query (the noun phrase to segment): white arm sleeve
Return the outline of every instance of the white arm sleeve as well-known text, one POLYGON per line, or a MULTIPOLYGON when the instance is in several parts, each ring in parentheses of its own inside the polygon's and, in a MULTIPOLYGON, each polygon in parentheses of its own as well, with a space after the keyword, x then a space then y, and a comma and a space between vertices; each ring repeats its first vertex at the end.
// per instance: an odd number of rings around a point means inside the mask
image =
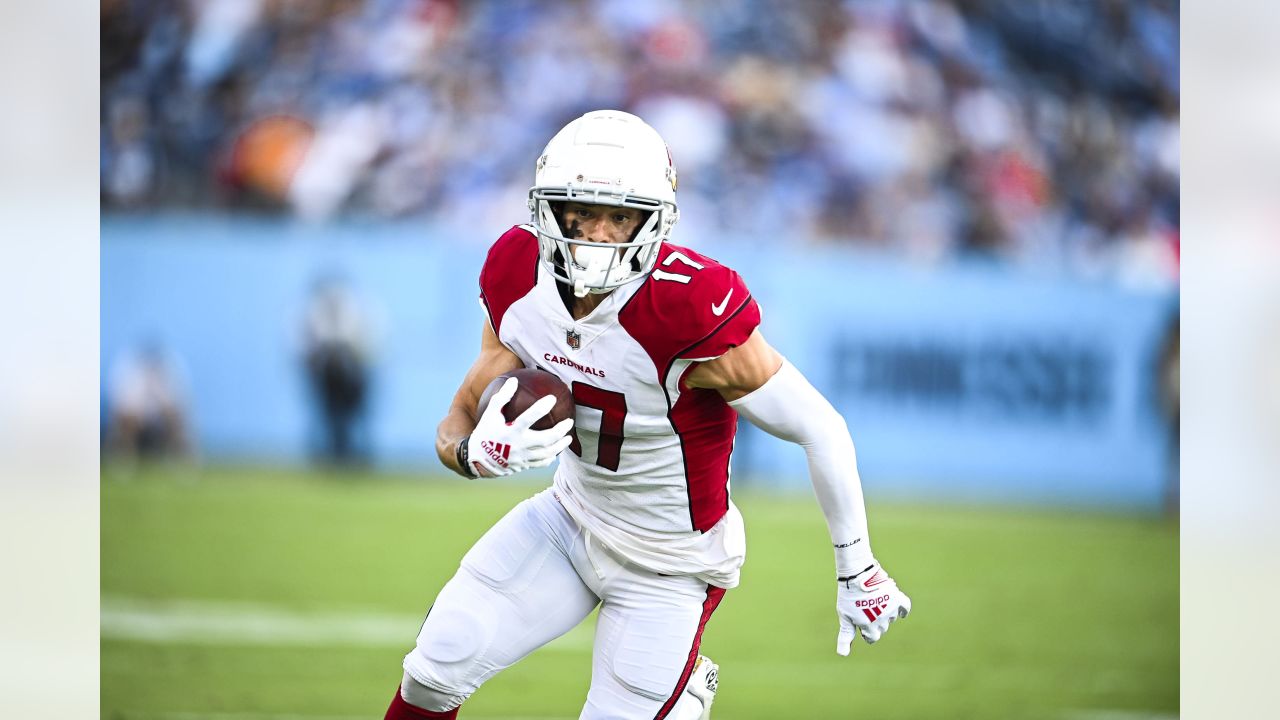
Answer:
POLYGON ((784 359, 781 368, 762 387, 728 404, 756 426, 776 437, 798 444, 805 449, 812 484, 826 520, 835 551, 838 578, 851 576, 862 571, 874 562, 869 541, 862 489, 856 465, 855 449, 844 419, 795 367, 784 359))

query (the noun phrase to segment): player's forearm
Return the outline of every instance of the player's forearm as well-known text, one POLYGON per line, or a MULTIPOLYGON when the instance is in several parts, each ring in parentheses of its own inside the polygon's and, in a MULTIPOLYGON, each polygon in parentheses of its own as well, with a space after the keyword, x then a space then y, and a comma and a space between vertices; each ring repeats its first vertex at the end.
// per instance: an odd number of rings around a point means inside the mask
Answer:
POLYGON ((870 545, 863 495, 856 465, 855 449, 843 419, 835 413, 835 425, 820 438, 803 445, 806 452, 812 484, 827 523, 835 554, 837 577, 849 577, 862 571, 872 563, 873 557, 870 545))
POLYGON ((474 472, 467 472, 460 460, 459 449, 466 446, 464 442, 475 428, 479 418, 476 414, 477 405, 484 390, 493 379, 506 372, 524 366, 519 358, 500 343, 487 322, 482 329, 482 345, 480 355, 468 371, 452 401, 449 411, 437 428, 436 448, 439 459, 448 468, 466 477, 474 477, 474 472))
POLYGON ((832 539, 838 576, 848 576, 861 571, 871 563, 872 557, 860 480, 856 466, 856 453, 844 419, 816 389, 787 361, 776 374, 758 389, 730 403, 734 408, 755 425, 775 436, 800 445, 805 449, 811 479, 832 539))
POLYGON ((438 427, 435 443, 438 456, 441 462, 452 471, 469 478, 474 476, 466 471, 459 460, 459 448, 474 428, 476 423, 476 418, 463 407, 455 403, 438 427))

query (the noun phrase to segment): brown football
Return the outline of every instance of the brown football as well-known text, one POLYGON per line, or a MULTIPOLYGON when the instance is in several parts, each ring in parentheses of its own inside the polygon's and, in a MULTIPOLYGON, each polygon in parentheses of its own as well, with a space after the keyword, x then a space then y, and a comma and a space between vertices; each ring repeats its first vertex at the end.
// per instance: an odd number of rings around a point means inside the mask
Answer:
POLYGON ((511 399, 502 409, 507 422, 512 422, 539 399, 548 395, 554 395, 557 401, 548 414, 533 424, 533 429, 542 430, 548 429, 564 419, 574 417, 576 407, 569 387, 553 374, 539 369, 523 368, 503 374, 491 381, 482 394, 478 406, 478 417, 483 414, 493 395, 510 376, 518 380, 517 390, 511 399))

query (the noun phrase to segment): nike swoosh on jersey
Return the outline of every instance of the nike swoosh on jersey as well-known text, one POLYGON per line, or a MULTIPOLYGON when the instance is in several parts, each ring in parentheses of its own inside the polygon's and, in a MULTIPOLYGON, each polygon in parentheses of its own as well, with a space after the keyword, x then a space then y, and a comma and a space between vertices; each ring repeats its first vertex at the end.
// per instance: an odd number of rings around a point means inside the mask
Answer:
POLYGON ((727 304, 735 289, 731 288, 720 304, 713 304, 711 308, 713 314, 718 317, 723 314, 727 306, 727 304))

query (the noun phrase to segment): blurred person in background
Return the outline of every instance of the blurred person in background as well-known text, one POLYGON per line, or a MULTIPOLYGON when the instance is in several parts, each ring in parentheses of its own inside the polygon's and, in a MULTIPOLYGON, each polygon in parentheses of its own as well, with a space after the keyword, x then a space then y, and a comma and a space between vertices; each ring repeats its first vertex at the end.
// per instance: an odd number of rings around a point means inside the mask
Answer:
POLYGON ((170 357, 158 342, 151 341, 117 361, 112 371, 108 387, 106 406, 109 414, 107 447, 111 455, 130 463, 139 459, 188 459, 194 456, 194 448, 188 426, 188 414, 183 383, 175 360, 170 357))
POLYGON ((1171 515, 1178 514, 1180 503, 1180 315, 1174 314, 1170 321, 1159 351, 1156 370, 1157 399, 1167 433, 1167 470, 1164 501, 1165 511, 1171 515))
POLYGON ((363 427, 367 410, 370 378, 369 358, 370 343, 368 318, 348 285, 336 276, 328 276, 316 281, 304 318, 303 334, 307 382, 322 426, 322 449, 319 455, 324 461, 339 465, 366 462, 368 458, 368 449, 363 441, 363 427))

